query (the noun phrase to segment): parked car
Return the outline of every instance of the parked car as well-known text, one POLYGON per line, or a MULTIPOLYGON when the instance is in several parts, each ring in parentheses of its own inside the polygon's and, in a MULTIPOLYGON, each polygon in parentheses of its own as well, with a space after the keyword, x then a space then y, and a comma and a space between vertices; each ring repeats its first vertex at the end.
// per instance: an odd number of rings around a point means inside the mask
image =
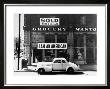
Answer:
POLYGON ((37 70, 39 74, 46 72, 60 71, 65 71, 69 73, 74 73, 72 72, 76 71, 80 69, 79 67, 80 66, 74 63, 70 62, 69 62, 64 58, 54 58, 52 62, 38 62, 37 65, 36 70, 37 70))

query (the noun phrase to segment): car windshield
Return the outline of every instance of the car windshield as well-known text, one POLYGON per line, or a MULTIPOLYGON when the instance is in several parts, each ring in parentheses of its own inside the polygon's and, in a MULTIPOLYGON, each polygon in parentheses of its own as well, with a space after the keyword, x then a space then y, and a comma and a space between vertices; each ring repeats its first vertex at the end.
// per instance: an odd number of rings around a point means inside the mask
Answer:
POLYGON ((61 60, 55 60, 54 63, 61 63, 61 60))

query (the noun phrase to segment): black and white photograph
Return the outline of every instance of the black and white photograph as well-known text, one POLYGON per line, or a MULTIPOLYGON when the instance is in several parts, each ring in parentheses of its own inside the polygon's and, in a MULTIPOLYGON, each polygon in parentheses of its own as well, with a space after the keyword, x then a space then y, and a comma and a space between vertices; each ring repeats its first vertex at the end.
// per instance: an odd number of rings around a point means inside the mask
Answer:
MULTIPOLYGON (((15 72, 18 70, 25 71, 29 71, 34 70, 32 71, 37 71, 38 73, 39 74, 43 72, 51 72, 50 74, 55 71, 62 71, 73 73, 76 71, 84 71, 82 70, 89 71, 94 71, 90 73, 96 74, 97 68, 97 20, 97 15, 95 14, 24 14, 22 17, 22 14, 17 14, 15 17, 16 21, 18 21, 16 25, 14 25, 16 28, 14 34, 15 32, 14 43, 14 56, 15 72)), ((56 72, 54 73, 57 74, 56 72)))
POLYGON ((106 85, 106 59, 105 55, 106 41, 106 26, 105 22, 106 22, 105 18, 106 14, 105 10, 106 6, 105 5, 95 6, 78 6, 70 5, 72 6, 65 5, 57 6, 47 5, 23 6, 14 6, 8 5, 10 6, 5 7, 6 11, 6 15, 5 19, 6 27, 5 26, 6 32, 6 58, 5 63, 6 73, 6 85, 32 85, 36 86, 41 85, 73 85, 71 86, 78 85, 106 85))

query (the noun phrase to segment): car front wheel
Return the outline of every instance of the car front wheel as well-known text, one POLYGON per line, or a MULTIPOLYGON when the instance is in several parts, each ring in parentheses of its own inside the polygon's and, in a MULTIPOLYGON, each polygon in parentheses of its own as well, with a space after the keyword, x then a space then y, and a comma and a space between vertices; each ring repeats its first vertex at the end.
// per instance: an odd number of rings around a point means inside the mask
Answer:
POLYGON ((42 74, 46 71, 42 68, 38 70, 39 75, 40 74, 42 74))
POLYGON ((73 73, 74 71, 74 69, 72 68, 68 68, 67 73, 73 73))

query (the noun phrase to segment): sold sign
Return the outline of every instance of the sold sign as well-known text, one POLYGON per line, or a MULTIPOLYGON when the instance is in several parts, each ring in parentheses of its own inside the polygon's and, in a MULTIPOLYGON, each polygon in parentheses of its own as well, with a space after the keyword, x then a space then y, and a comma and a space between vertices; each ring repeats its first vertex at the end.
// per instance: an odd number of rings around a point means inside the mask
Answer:
POLYGON ((40 18, 40 25, 43 26, 59 26, 59 18, 40 18))

